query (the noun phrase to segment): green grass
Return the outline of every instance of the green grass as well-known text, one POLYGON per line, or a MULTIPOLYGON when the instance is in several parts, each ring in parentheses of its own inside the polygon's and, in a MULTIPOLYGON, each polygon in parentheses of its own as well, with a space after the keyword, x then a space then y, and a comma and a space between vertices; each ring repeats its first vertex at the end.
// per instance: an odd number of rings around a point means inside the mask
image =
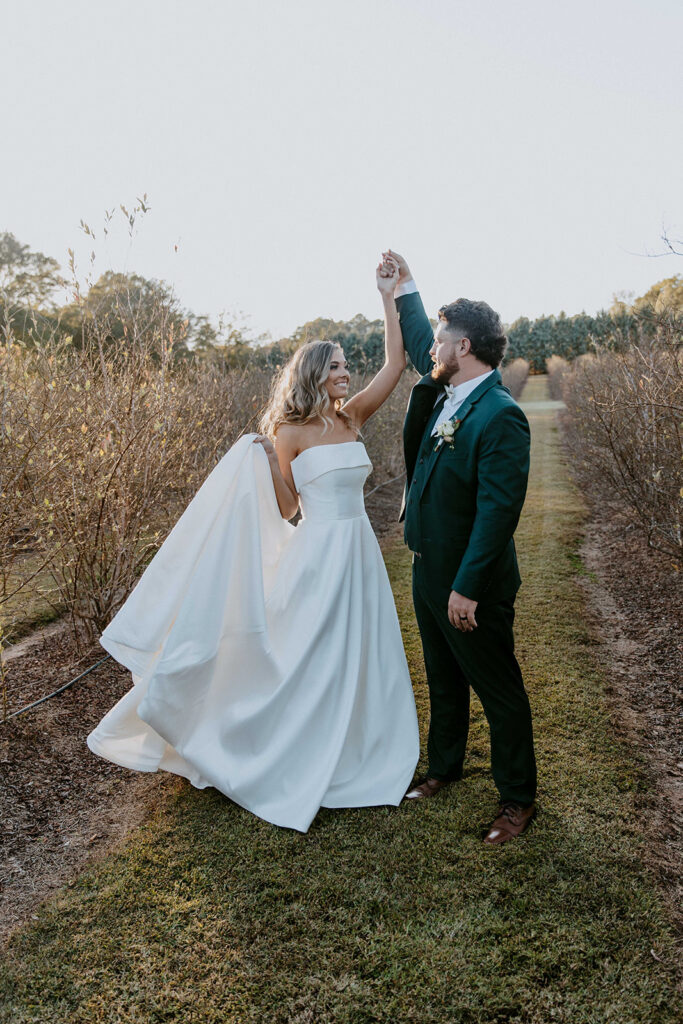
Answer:
MULTIPOLYGON (((179 783, 156 815, 127 845, 46 904, 30 927, 16 934, 9 947, 0 995, 4 996, 3 1022, 158 1022, 336 1024, 495 1024, 632 1024, 677 1021, 673 988, 673 942, 653 879, 645 868, 636 808, 645 782, 636 758, 614 738, 571 556, 577 549, 584 512, 563 466, 552 413, 532 411, 533 473, 525 514, 518 535, 524 585, 518 605, 518 646, 534 710, 540 777, 540 816, 526 838, 503 847, 484 848, 480 838, 496 802, 488 764, 488 735, 480 708, 476 704, 466 778, 433 800, 393 808, 321 812, 307 835, 280 830, 252 817, 211 790, 197 792, 179 783)), ((410 604, 409 558, 398 543, 385 553, 402 620, 423 729, 429 714, 421 651, 410 604)), ((545 381, 532 377, 524 394, 525 403, 545 396, 545 381)))
POLYGON ((577 575, 589 579, 594 582, 599 581, 596 573, 587 569, 578 551, 570 551, 567 556, 574 572, 577 575))

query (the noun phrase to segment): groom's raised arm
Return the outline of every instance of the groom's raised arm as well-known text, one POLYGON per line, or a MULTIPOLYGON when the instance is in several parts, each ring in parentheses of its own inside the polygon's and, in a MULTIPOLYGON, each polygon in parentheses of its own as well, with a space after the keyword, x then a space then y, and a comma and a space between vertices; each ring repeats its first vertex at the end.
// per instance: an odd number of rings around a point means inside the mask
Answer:
MULTIPOLYGON (((394 293, 402 334, 404 346, 413 364, 420 374, 424 375, 431 371, 432 361, 429 354, 434 341, 433 329, 425 310, 410 269, 405 258, 389 248, 383 255, 383 259, 391 265, 398 265, 399 279, 394 293)), ((389 268, 381 276, 389 276, 389 268)))
POLYGON ((396 302, 404 345, 413 364, 421 375, 426 375, 431 369, 433 364, 429 353, 434 341, 433 329, 425 310, 419 292, 415 290, 407 294, 397 295, 396 302))

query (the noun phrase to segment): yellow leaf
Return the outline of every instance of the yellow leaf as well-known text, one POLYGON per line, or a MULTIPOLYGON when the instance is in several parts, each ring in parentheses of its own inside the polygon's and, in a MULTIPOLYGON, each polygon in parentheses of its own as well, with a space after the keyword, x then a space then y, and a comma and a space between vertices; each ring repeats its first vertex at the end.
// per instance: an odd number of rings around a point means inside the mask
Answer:
POLYGON ((87 431, 87 426, 84 422, 81 426, 81 431, 84 435, 87 431))

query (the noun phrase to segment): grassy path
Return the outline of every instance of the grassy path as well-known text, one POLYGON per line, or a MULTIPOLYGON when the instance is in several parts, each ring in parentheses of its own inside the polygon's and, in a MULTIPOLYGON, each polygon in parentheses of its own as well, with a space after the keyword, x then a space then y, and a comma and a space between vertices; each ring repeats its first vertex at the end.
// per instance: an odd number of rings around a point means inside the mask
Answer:
MULTIPOLYGON (((508 1022, 523 1024, 627 1024, 676 1021, 671 977, 672 943, 652 880, 642 866, 634 801, 643 779, 629 752, 613 740, 575 576, 582 510, 561 460, 552 408, 545 403, 545 380, 532 378, 524 395, 533 435, 533 478, 518 538, 524 583, 518 607, 519 650, 535 715, 541 788, 539 819, 525 840, 492 850, 481 846, 481 830, 494 808, 495 796, 488 770, 488 734, 476 706, 466 778, 433 801, 388 809, 321 812, 307 836, 282 831, 253 818, 212 791, 197 792, 181 784, 155 818, 124 847, 45 906, 31 926, 16 935, 7 953, 0 990, 0 1022, 28 1022, 187 1022, 325 1024, 458 1024, 508 1022)), ((410 603, 409 561, 398 543, 386 553, 403 625, 423 726, 427 719, 427 698, 419 644, 410 603)))

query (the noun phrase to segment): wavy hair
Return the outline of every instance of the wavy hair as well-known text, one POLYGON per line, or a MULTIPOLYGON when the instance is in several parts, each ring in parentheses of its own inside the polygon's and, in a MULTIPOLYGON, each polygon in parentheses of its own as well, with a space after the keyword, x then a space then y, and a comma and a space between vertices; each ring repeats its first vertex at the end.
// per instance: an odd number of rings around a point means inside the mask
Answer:
POLYGON ((333 424, 332 415, 337 414, 352 428, 351 419, 343 411, 341 398, 331 402, 325 383, 329 375, 334 352, 340 345, 330 341, 312 341, 300 347, 274 378, 269 399, 260 419, 259 430, 273 440, 279 426, 284 423, 304 424, 321 417, 324 423, 323 434, 333 424))

